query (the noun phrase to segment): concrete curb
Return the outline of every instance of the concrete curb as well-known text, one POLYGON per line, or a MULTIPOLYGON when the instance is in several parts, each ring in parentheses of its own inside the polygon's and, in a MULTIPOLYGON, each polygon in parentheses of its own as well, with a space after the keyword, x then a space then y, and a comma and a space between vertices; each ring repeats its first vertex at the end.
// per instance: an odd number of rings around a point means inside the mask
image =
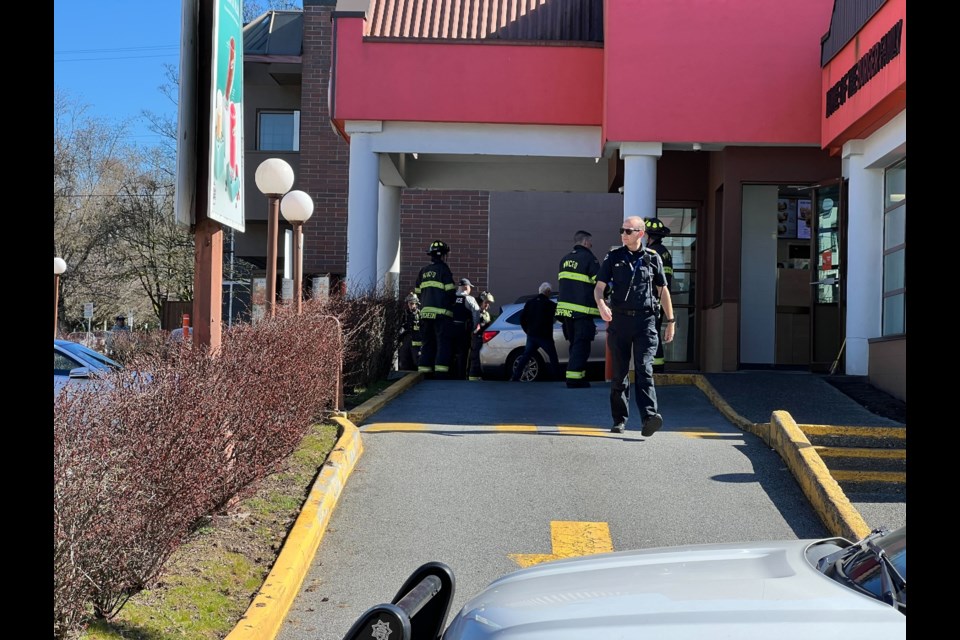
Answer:
POLYGON ((866 536, 871 530, 835 480, 818 453, 789 413, 779 410, 772 413, 770 423, 754 423, 739 415, 719 394, 703 375, 697 374, 659 374, 654 378, 657 385, 693 385, 700 389, 723 415, 736 426, 761 438, 778 453, 785 462, 818 515, 831 534, 853 540, 859 540, 866 536))
POLYGON ((416 372, 411 372, 373 397, 347 413, 347 418, 357 425, 361 424, 372 415, 378 411, 390 401, 423 379, 423 374, 416 372))
POLYGON ((253 601, 235 628, 226 636, 226 640, 271 640, 275 638, 300 588, 324 534, 332 512, 342 492, 346 481, 364 450, 359 430, 350 420, 342 417, 333 417, 341 428, 340 436, 318 476, 271 570, 253 601))

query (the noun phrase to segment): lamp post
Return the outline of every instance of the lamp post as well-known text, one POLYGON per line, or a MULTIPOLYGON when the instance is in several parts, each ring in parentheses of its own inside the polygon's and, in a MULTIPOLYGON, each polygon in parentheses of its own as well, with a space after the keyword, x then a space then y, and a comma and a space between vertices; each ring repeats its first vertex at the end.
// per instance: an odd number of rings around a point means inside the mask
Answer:
POLYGON ((294 226, 293 245, 294 287, 294 299, 298 316, 302 311, 302 226, 312 215, 314 207, 313 199, 303 191, 296 190, 288 192, 282 199, 280 205, 281 212, 285 219, 294 226))
POLYGON ((54 259, 54 340, 57 336, 58 322, 58 308, 59 286, 60 275, 64 273, 66 269, 66 263, 62 258, 56 257, 54 259))
POLYGON ((267 313, 270 318, 275 317, 276 299, 276 280, 279 213, 279 205, 281 197, 290 190, 294 181, 293 170, 287 162, 278 158, 270 158, 261 163, 258 167, 255 174, 255 181, 258 188, 267 198, 269 206, 268 214, 267 289, 267 313))

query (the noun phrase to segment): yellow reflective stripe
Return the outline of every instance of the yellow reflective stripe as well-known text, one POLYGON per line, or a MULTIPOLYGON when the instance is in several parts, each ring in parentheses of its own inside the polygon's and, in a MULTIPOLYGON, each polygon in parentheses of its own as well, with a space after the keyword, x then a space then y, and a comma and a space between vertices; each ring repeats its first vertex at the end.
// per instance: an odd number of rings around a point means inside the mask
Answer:
POLYGON ((449 366, 443 365, 436 365, 435 367, 435 371, 438 372, 448 372, 449 370, 449 366))
POLYGON ((432 319, 439 315, 442 316, 448 316, 452 317, 452 312, 446 309, 441 308, 429 307, 424 307, 421 311, 421 318, 432 319))
POLYGON ((427 366, 418 366, 418 372, 421 372, 428 373, 433 371, 433 367, 427 366))
MULTIPOLYGON (((444 289, 452 287, 454 285, 445 285, 441 282, 437 281, 423 281, 420 285, 421 288, 426 287, 430 287, 444 289)), ((415 292, 419 293, 421 289, 417 288, 415 292)))
POLYGON ((654 366, 655 365, 661 365, 665 364, 665 358, 663 357, 655 357, 653 361, 654 366))
POLYGON ((443 286, 444 289, 450 291, 448 290, 453 290, 457 288, 456 284, 451 283, 443 286))
POLYGON ((664 267, 664 273, 672 275, 674 271, 672 267, 664 267))
POLYGON ((565 310, 576 311, 587 314, 600 316, 600 313, 597 307, 589 307, 568 302, 559 302, 557 306, 557 310, 565 310))
POLYGON ((577 380, 585 378, 585 371, 571 371, 567 370, 566 373, 566 379, 570 379, 577 380))
POLYGON ((416 347, 422 346, 422 342, 418 341, 413 341, 411 342, 412 346, 418 346, 416 347))
POLYGON ((595 276, 589 276, 585 274, 576 273, 576 272, 563 271, 559 273, 559 279, 568 279, 572 280, 581 281, 590 284, 595 284, 596 278, 595 276))
POLYGON ((483 379, 479 377, 474 377, 472 376, 467 379, 470 381, 478 381, 483 379))
POLYGON ((420 286, 416 286, 413 292, 419 295, 421 293, 421 289, 420 286))

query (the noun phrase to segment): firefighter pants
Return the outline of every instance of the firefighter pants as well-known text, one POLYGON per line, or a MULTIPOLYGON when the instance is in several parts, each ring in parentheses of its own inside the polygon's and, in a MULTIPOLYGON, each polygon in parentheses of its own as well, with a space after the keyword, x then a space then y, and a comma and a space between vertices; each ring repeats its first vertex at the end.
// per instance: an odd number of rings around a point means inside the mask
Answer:
POLYGON ((447 378, 449 374, 451 357, 451 348, 450 329, 452 322, 451 318, 447 316, 439 316, 435 318, 421 318, 420 325, 422 347, 421 345, 418 371, 425 373, 433 373, 435 378, 447 378))
POLYGON ((568 386, 578 386, 586 382, 586 368, 591 350, 591 346, 596 334, 596 324, 591 317, 581 316, 583 317, 562 318, 562 326, 564 338, 569 342, 569 357, 565 376, 568 386))

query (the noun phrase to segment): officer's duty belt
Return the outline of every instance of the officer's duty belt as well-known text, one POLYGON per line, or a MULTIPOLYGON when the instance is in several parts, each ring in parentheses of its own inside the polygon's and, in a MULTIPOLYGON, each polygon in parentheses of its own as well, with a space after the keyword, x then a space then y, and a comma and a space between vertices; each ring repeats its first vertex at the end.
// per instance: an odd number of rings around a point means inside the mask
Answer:
POLYGON ((628 316, 635 317, 633 316, 643 315, 647 313, 647 311, 643 309, 633 309, 613 307, 611 311, 615 314, 628 316))

